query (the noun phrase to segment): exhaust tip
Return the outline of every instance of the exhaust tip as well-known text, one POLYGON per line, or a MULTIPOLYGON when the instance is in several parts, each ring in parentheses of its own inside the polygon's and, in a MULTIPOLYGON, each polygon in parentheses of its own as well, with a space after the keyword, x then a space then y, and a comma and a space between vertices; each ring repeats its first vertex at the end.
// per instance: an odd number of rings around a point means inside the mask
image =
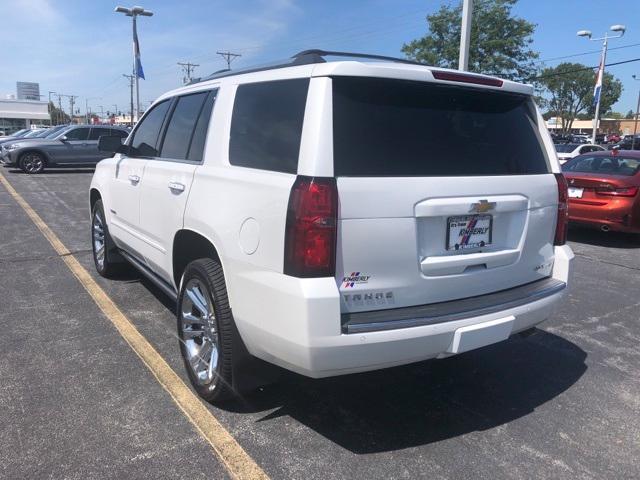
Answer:
POLYGON ((610 231, 610 227, 607 225, 602 225, 600 228, 602 232, 608 232, 610 231))

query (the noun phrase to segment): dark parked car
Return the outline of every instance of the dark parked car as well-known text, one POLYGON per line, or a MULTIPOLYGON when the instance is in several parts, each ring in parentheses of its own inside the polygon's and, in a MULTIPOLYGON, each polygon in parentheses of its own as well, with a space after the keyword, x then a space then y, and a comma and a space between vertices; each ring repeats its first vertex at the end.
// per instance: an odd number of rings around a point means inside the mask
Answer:
POLYGON ((43 138, 21 139, 3 144, 0 154, 0 162, 6 166, 17 166, 26 173, 39 173, 49 166, 62 167, 70 167, 93 166, 106 155, 98 150, 98 141, 101 136, 119 136, 126 139, 129 132, 125 128, 106 125, 73 125, 54 132, 50 132, 43 138))

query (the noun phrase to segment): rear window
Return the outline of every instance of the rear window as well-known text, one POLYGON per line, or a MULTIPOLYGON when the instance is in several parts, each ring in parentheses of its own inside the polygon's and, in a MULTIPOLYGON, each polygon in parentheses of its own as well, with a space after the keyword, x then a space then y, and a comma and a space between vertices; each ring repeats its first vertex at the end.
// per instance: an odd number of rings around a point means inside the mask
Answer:
POLYGON ((237 89, 232 117, 229 150, 229 160, 232 165, 296 174, 301 140, 302 129, 309 79, 292 79, 288 80, 241 85, 237 89))
POLYGON ((557 152, 560 153, 569 153, 579 147, 579 144, 557 144, 555 145, 554 145, 557 152))
POLYGON ((640 171, 640 159, 621 156, 581 156, 573 159, 562 166, 562 172, 588 173, 611 175, 632 176, 640 171))
POLYGON ((544 174, 549 172, 548 162, 537 128, 533 104, 529 97, 501 92, 447 86, 400 80, 338 77, 333 79, 334 169, 335 176, 447 176, 544 174))

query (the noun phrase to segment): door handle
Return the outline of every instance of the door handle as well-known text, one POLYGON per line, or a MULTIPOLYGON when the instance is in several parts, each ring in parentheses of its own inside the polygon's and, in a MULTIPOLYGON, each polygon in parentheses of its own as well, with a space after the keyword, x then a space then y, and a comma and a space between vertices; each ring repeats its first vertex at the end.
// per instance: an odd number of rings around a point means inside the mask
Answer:
POLYGON ((173 191, 182 192, 185 190, 185 185, 181 183, 177 182, 169 182, 168 185, 169 189, 173 191))
POLYGON ((135 185, 140 182, 140 177, 137 175, 129 175, 128 178, 131 183, 135 185))

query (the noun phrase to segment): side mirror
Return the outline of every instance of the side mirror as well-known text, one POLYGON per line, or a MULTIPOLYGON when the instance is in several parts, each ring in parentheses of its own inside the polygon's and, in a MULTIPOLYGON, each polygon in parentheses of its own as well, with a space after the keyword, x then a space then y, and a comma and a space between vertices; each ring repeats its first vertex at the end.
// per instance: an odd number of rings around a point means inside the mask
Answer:
POLYGON ((98 150, 109 153, 128 153, 129 149, 127 145, 122 145, 122 138, 119 136, 105 135, 99 137, 98 144, 98 150))
POLYGON ((60 140, 63 142, 66 142, 68 139, 69 138, 65 135, 64 134, 61 138, 60 136, 60 140))

